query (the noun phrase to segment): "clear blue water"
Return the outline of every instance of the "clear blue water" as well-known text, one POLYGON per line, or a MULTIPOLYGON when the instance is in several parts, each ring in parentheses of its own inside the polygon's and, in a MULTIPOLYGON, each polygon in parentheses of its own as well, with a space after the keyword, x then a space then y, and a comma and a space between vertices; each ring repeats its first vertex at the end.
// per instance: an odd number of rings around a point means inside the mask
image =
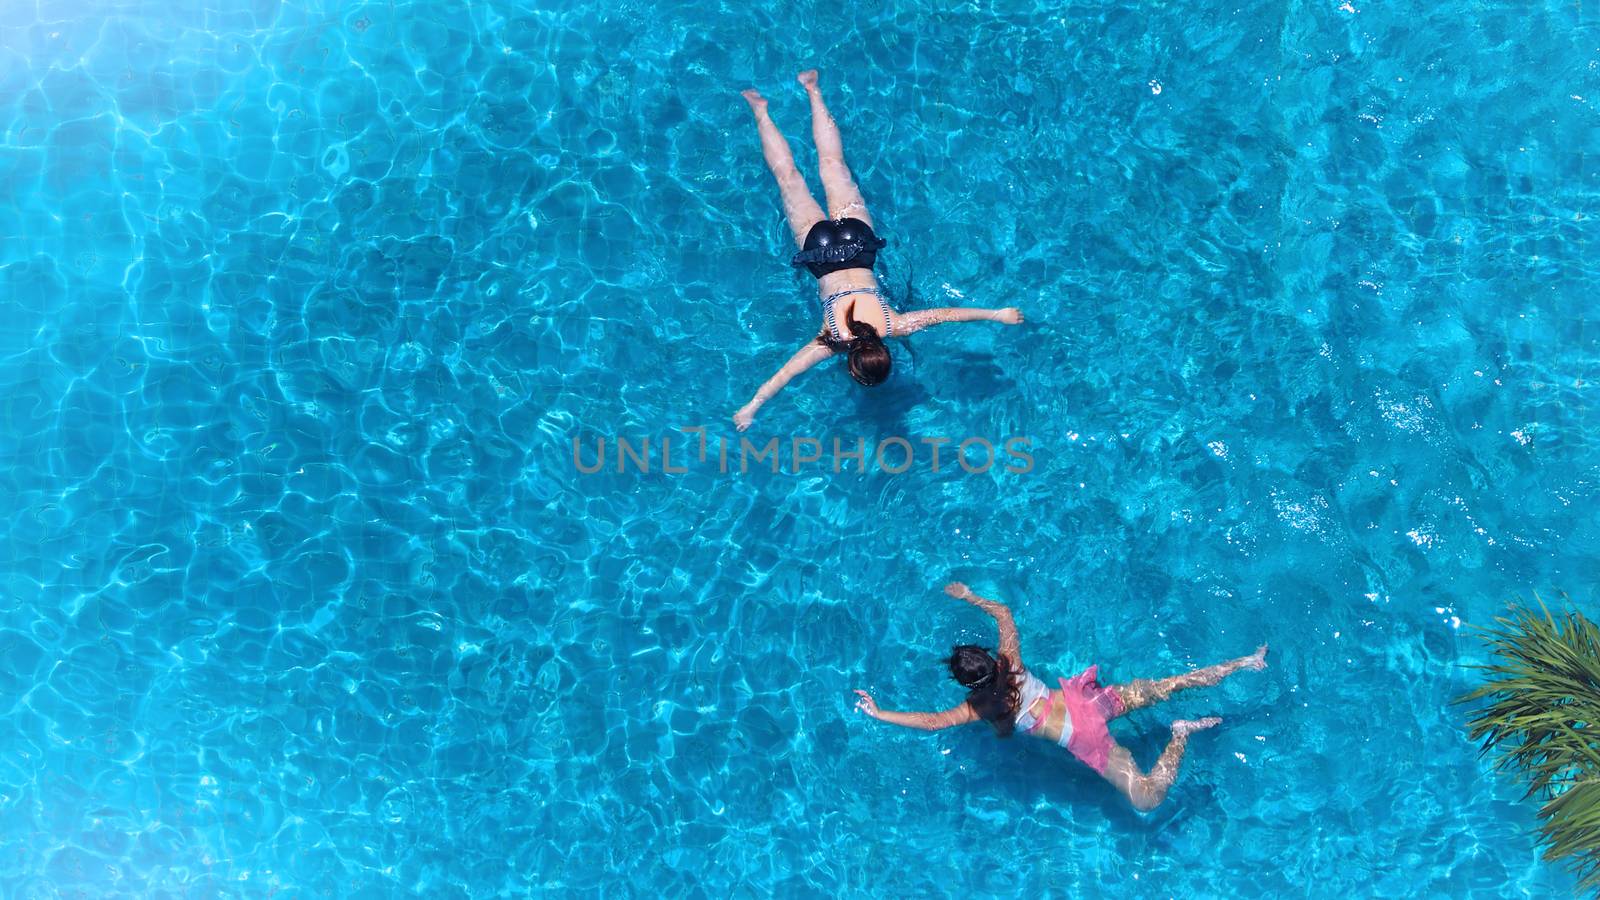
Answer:
POLYGON ((0 5, 0 883, 6 896, 784 895, 1473 896, 1561 895, 1571 880, 1537 860, 1530 808, 1477 757, 1450 702, 1483 656, 1468 629, 1532 588, 1595 609, 1600 547, 1596 202, 1600 185, 1600 16, 1593 4, 1240 3, 1218 12, 1183 4, 661 4, 203 3, 177 1, 0 5), (859 392, 834 365, 812 373, 764 410, 753 435, 1033 437, 1032 473, 688 474, 577 473, 570 442, 705 424, 717 435, 759 380, 817 327, 811 282, 790 270, 778 203, 738 88, 763 88, 808 172, 814 161, 794 71, 817 64, 887 248, 884 277, 925 304, 1021 305, 1027 328, 953 327, 915 337, 887 387, 859 392), (1222 713, 1225 726, 1197 739, 1169 805, 1142 818, 1053 746, 963 730, 924 737, 852 715, 850 689, 870 687, 887 707, 938 708, 960 699, 936 663, 954 641, 990 639, 984 619, 937 592, 953 576, 1014 604, 1034 668, 1055 676, 1096 661, 1110 680, 1168 674, 1274 642, 1273 668, 1114 726, 1147 765, 1170 715, 1222 713))

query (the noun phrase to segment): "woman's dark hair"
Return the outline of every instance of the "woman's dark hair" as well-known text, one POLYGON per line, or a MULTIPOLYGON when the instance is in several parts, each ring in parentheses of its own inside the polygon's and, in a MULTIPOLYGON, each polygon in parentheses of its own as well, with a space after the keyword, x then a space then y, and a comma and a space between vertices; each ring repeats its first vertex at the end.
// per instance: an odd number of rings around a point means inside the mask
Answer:
POLYGON ((993 726, 1000 737, 1008 737, 1013 733, 1015 715, 1020 705, 1020 689, 1017 681, 1020 673, 1012 672, 1005 656, 997 659, 983 648, 975 645, 960 645, 953 648, 952 654, 946 661, 952 676, 956 681, 969 689, 967 702, 978 715, 993 726))
POLYGON ((891 359, 888 349, 880 335, 870 327, 853 319, 854 306, 846 313, 846 325, 853 338, 844 341, 825 331, 817 337, 818 342, 836 352, 848 353, 847 367, 852 379, 864 386, 876 386, 886 380, 891 371, 891 359))

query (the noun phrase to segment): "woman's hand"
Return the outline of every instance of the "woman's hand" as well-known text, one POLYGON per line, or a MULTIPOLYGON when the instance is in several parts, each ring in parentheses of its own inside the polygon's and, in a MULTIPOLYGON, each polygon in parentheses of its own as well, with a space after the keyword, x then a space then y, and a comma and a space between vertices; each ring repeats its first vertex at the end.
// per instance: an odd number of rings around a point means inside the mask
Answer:
POLYGON ((946 585, 944 589, 946 593, 953 598, 966 602, 998 618, 1003 614, 1009 616, 1009 610, 1003 604, 975 594, 964 582, 953 582, 946 585))
POLYGON ((996 320, 1009 325, 1016 325, 1020 324, 1024 321, 1024 317, 1019 308, 1013 307, 1009 307, 997 310, 996 320))
POLYGON ((879 718, 879 710, 873 698, 864 690, 856 689, 855 692, 859 698, 854 707, 856 711, 862 712, 875 719, 879 718))
POLYGON ((755 409, 753 405, 748 404, 734 414, 733 420, 739 432, 744 432, 751 426, 755 413, 755 409))

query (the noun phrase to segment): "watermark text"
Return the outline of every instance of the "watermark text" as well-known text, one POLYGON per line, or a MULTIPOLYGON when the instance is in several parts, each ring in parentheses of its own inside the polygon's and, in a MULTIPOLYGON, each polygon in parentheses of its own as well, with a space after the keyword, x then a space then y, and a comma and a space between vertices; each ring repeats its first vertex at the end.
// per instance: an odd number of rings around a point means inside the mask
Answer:
POLYGON ((735 441, 724 435, 710 436, 704 426, 678 428, 678 435, 572 437, 572 463, 579 474, 590 475, 603 472, 677 475, 695 471, 745 474, 763 469, 774 474, 835 473, 875 471, 898 475, 917 468, 934 473, 957 470, 970 474, 985 474, 999 466, 1004 472, 1021 475, 1033 471, 1033 439, 1019 435, 993 440, 979 435, 958 439, 945 436, 891 436, 872 443, 861 437, 854 438, 802 436, 754 439, 740 434, 735 441))

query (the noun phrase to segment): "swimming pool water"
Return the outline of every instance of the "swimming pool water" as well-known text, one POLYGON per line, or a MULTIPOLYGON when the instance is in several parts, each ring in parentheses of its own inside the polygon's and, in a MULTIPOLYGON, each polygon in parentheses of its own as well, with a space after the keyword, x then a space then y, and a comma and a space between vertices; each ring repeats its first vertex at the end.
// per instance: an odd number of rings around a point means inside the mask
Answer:
POLYGON ((1600 15, 1588 4, 1245 2, 1215 11, 1183 4, 883 3, 328 4, 127 2, 0 7, 0 705, 0 881, 7 896, 637 895, 1540 896, 1570 892, 1570 878, 1537 860, 1530 807, 1474 753, 1450 704, 1483 656, 1469 629, 1532 589, 1594 610, 1600 551, 1595 222, 1600 185, 1600 15), (738 88, 761 87, 808 173, 815 167, 796 71, 816 64, 881 234, 883 274, 916 305, 1020 305, 1026 327, 954 326, 914 337, 887 386, 863 393, 834 365, 808 374, 760 413, 753 438, 1031 437, 1034 471, 863 473, 578 472, 571 440, 732 431, 727 418, 817 325, 811 282, 791 270, 779 206, 738 88), (1142 818, 1055 747, 966 729, 925 737, 853 715, 851 688, 871 688, 886 708, 941 708, 960 699, 937 665, 953 642, 992 639, 985 619, 938 592, 952 576, 1014 605, 1032 667, 1056 676, 1097 661, 1108 680, 1169 674, 1273 643, 1272 667, 1112 727, 1148 766, 1170 715, 1221 714, 1225 725, 1196 739, 1169 805, 1142 818))

